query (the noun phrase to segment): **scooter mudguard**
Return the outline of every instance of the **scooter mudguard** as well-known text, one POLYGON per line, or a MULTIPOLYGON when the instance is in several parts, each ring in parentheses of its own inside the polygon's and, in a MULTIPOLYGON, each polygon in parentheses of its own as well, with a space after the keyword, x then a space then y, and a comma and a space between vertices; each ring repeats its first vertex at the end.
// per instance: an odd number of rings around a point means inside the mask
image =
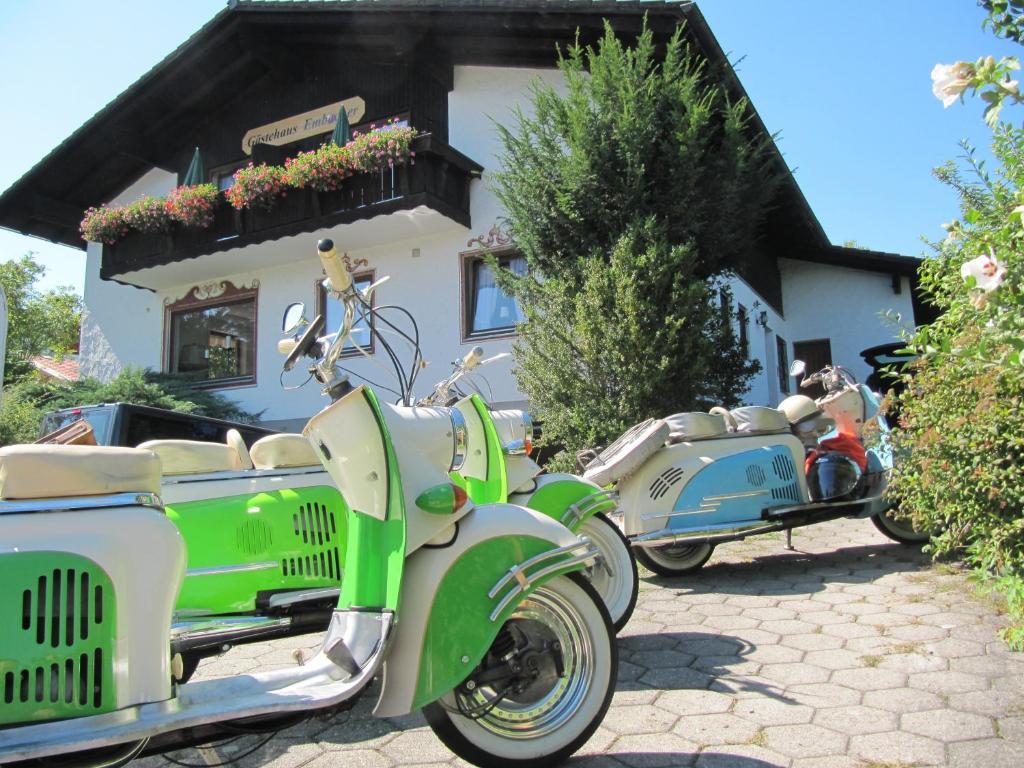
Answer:
POLYGON ((609 513, 615 510, 617 503, 613 494, 597 485, 573 475, 562 473, 541 474, 532 480, 532 489, 519 493, 514 493, 509 496, 509 503, 530 508, 558 521, 576 533, 585 521, 598 513, 609 513))
POLYGON ((329 486, 310 486, 173 504, 166 506, 167 516, 180 530, 188 548, 188 571, 174 611, 178 617, 253 612, 261 600, 277 592, 322 587, 337 587, 340 583, 345 561, 347 506, 336 488, 329 486))
POLYGON ((412 712, 448 693, 471 673, 484 657, 502 626, 523 599, 555 576, 577 570, 592 562, 597 551, 556 521, 537 512, 508 504, 481 505, 458 522, 455 538, 445 546, 420 548, 406 560, 402 588, 402 615, 394 631, 393 646, 383 668, 383 685, 374 715, 395 716, 412 712))

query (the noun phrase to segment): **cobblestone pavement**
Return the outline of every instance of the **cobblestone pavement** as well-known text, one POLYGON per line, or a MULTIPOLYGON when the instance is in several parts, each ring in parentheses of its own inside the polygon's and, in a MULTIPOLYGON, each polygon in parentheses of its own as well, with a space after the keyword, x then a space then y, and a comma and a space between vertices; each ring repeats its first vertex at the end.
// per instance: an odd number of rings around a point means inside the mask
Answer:
MULTIPOLYGON (((991 768, 1024 767, 1024 654, 1009 652, 996 633, 1004 621, 995 606, 975 596, 964 574, 951 567, 932 567, 919 552, 888 541, 867 521, 844 520, 795 531, 795 552, 785 552, 781 535, 721 546, 701 573, 684 580, 665 580, 643 572, 636 614, 620 636, 620 677, 613 703, 602 726, 569 765, 576 766, 690 766, 732 768, 847 768, 903 768, 934 765, 991 768)), ((314 719, 284 731, 239 763, 243 766, 379 768, 417 764, 461 764, 433 735, 420 715, 382 721, 368 716, 375 697, 371 691, 351 711, 327 720, 314 719)), ((207 677, 296 664, 296 655, 317 644, 308 637, 240 647, 203 663, 198 674, 207 677)), ((220 763, 259 742, 249 736, 228 747, 177 752, 174 758, 201 766, 220 763)), ((165 764, 162 758, 148 758, 146 768, 165 764)))

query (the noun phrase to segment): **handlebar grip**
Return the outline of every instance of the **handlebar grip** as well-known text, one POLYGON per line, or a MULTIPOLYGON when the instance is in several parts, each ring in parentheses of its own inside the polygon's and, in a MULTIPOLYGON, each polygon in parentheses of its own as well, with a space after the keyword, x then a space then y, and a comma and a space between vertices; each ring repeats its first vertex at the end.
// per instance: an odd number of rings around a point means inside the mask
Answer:
POLYGON ((464 369, 469 370, 476 367, 479 363, 483 356, 484 352, 483 348, 479 346, 476 346, 469 351, 464 357, 462 362, 464 369))
POLYGON ((332 240, 324 238, 318 242, 317 250, 325 272, 331 283, 333 290, 340 293, 348 289, 352 282, 351 276, 336 249, 332 240))
POLYGON ((293 338, 286 338, 278 341, 277 346, 277 351, 281 354, 287 356, 293 351, 297 344, 297 341, 293 338))

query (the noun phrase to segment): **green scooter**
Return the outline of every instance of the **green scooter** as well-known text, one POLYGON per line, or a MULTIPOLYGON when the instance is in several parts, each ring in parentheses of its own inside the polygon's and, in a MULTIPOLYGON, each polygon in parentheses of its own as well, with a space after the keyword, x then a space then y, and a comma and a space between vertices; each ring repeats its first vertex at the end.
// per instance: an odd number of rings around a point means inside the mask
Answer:
POLYGON ((319 247, 325 270, 346 307, 345 323, 332 341, 314 352, 321 319, 299 339, 286 365, 311 352, 317 355, 315 372, 333 403, 309 422, 304 433, 346 500, 344 576, 320 652, 302 666, 179 685, 172 680, 171 617, 185 571, 186 551, 179 529, 164 515, 160 500, 160 459, 148 450, 70 446, 17 446, 0 449, 0 579, 8 587, 0 596, 0 616, 7 626, 0 640, 0 764, 55 758, 79 766, 122 765, 133 758, 220 738, 241 728, 268 727, 268 721, 347 705, 380 673, 383 681, 374 714, 393 717, 422 708, 435 732, 459 756, 478 765, 551 765, 563 760, 590 737, 608 708, 616 674, 617 656, 610 620, 601 600, 580 573, 598 557, 595 548, 548 517, 511 504, 474 505, 450 478, 458 420, 449 408, 387 405, 368 387, 352 388, 335 367, 360 296, 352 287, 331 243, 319 247))

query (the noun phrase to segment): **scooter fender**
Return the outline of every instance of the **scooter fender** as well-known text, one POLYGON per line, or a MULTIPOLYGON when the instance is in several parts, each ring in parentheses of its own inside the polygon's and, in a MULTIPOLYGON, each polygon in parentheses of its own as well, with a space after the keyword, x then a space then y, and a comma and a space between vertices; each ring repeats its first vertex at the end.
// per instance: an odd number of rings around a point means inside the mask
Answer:
POLYGON ((583 523, 598 513, 611 513, 617 508, 617 500, 614 493, 580 477, 565 473, 541 474, 534 478, 532 486, 522 492, 514 493, 509 496, 510 503, 530 508, 558 521, 574 532, 578 532, 583 523))
POLYGON ((392 638, 392 645, 383 666, 383 684, 374 714, 381 717, 405 715, 443 696, 467 677, 483 659, 504 623, 524 598, 555 576, 581 569, 595 561, 596 550, 553 519, 532 510, 509 504, 482 505, 458 521, 452 541, 440 546, 424 546, 407 558, 403 575, 400 617, 392 638))

